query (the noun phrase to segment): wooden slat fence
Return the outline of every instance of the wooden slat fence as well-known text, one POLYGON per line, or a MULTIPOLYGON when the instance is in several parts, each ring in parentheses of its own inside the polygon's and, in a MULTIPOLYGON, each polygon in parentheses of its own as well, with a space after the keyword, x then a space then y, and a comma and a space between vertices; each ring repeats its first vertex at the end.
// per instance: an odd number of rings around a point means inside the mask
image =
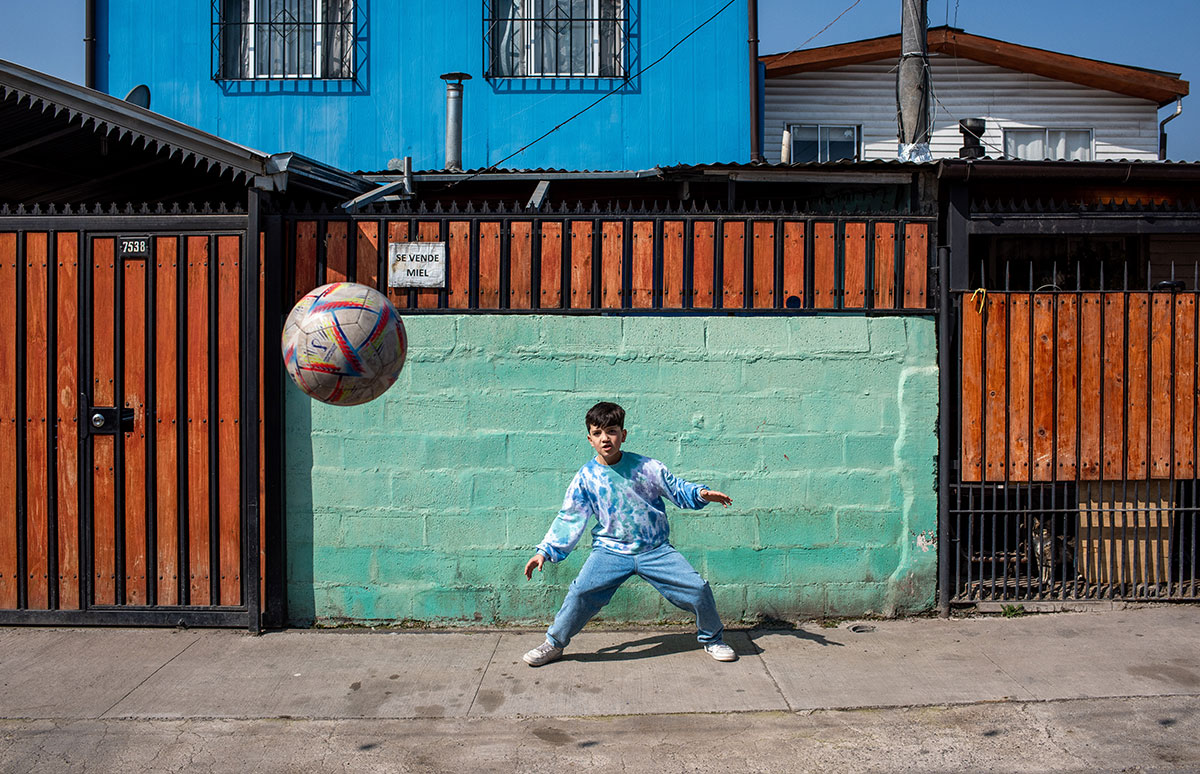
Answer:
POLYGON ((928 291, 933 219, 886 217, 606 217, 600 216, 540 218, 478 214, 412 218, 313 216, 288 217, 290 301, 319 285, 348 278, 383 289, 398 309, 416 312, 431 310, 517 310, 571 312, 610 310, 869 310, 929 314, 932 306, 928 291), (387 289, 387 243, 407 241, 446 242, 448 283, 445 289, 387 289))
POLYGON ((961 481, 1022 482, 1192 479, 1196 472, 1197 293, 1137 292, 1018 293, 990 291, 985 295, 961 297, 961 481))

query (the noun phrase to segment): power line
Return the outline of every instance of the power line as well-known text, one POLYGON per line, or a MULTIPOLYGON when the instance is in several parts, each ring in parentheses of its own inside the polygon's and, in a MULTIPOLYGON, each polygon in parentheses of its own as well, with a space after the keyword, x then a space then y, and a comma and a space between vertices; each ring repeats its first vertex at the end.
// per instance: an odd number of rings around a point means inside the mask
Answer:
POLYGON ((856 0, 851 5, 846 8, 836 17, 824 27, 799 45, 786 53, 781 55, 771 55, 775 58, 783 58, 802 49, 806 45, 827 30, 861 2, 861 0, 856 0))
POLYGON ((627 86, 629 82, 645 73, 659 63, 733 4, 737 0, 730 0, 705 20, 695 27, 655 60, 627 78, 620 84, 604 94, 591 103, 519 149, 484 169, 453 183, 450 187, 470 180, 484 173, 498 169, 502 164, 527 150, 531 147, 560 129, 619 91, 627 86))

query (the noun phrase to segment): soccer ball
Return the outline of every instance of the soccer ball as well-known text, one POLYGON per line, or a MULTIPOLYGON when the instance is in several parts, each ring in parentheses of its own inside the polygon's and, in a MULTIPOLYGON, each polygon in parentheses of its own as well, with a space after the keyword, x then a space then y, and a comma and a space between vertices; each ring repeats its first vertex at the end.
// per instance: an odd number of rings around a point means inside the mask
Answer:
POLYGON ((326 403, 345 406, 361 404, 378 397, 396 381, 403 366, 407 347, 405 329, 397 312, 384 295, 375 289, 356 283, 338 282, 313 289, 294 306, 285 323, 282 338, 283 359, 289 376, 308 396, 326 403))

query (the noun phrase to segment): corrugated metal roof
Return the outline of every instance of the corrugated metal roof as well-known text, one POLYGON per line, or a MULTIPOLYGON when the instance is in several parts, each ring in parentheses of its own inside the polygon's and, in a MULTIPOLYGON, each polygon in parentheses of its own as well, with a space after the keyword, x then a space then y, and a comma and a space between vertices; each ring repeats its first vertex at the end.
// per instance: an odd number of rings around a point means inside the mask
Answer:
POLYGON ((371 184, 348 173, 292 154, 270 155, 215 136, 117 98, 0 59, 0 200, 16 202, 106 200, 128 197, 135 201, 152 201, 168 196, 227 194, 229 187, 287 188, 288 182, 338 195, 363 191, 371 184))

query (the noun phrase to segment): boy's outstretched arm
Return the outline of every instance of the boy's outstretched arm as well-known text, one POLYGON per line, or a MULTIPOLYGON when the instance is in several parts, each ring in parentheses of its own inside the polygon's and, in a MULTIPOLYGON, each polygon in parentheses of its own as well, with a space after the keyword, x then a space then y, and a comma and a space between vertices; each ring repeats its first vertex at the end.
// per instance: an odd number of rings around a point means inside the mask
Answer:
POLYGON ((733 502, 729 496, 719 491, 707 489, 701 489, 700 494, 701 498, 708 502, 716 502, 721 504, 726 508, 733 502))
POLYGON ((536 552, 532 558, 527 563, 524 571, 526 579, 531 581, 534 568, 541 572, 545 561, 545 557, 541 552, 536 552))

